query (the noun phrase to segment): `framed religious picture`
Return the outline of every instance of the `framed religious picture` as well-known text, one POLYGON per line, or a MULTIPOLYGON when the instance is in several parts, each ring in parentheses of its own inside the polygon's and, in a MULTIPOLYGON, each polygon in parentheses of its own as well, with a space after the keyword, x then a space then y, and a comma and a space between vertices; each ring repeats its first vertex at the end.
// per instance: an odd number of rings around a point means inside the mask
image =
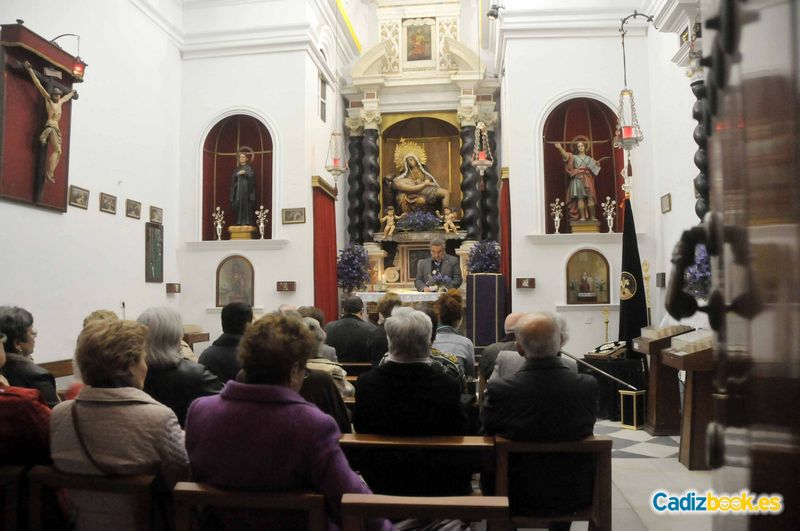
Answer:
POLYGON ((436 29, 435 19, 430 18, 403 19, 401 35, 402 62, 403 68, 411 70, 418 69, 433 69, 436 65, 436 49, 437 41, 435 33, 436 29))
POLYGON ((89 190, 74 185, 70 185, 69 190, 69 205, 72 206, 84 209, 88 209, 90 192, 89 190))
POLYGON ((145 282, 159 283, 163 282, 163 225, 149 222, 146 223, 145 254, 145 282))
POLYGON ((306 223, 306 213, 305 208, 288 208, 281 211, 283 224, 289 224, 306 223))
POLYGON ((115 215, 116 213, 117 198, 115 196, 100 192, 99 208, 101 212, 103 212, 115 215))
POLYGON ((610 304, 609 280, 610 276, 608 261, 600 252, 590 249, 581 249, 571 255, 567 263, 566 274, 566 294, 567 304, 610 304))
POLYGON ((126 199, 126 216, 132 218, 136 219, 140 219, 141 215, 141 203, 137 201, 130 199, 126 199))
POLYGON ((152 223, 163 224, 163 209, 155 206, 150 206, 150 212, 149 216, 150 218, 150 222, 152 223))
POLYGON ((216 277, 216 307, 222 307, 233 302, 244 302, 254 306, 254 270, 250 261, 245 257, 238 255, 233 255, 222 260, 217 268, 216 277))

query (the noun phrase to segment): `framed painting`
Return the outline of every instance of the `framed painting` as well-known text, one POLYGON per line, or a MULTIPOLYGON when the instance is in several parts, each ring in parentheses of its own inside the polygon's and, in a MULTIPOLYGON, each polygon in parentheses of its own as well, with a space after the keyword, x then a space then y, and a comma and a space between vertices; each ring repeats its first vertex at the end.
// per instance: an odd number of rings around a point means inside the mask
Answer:
POLYGON ((661 211, 662 213, 666 213, 670 212, 672 207, 671 202, 671 193, 669 193, 662 196, 661 197, 661 211))
POLYGON ((289 224, 306 223, 306 212, 305 208, 289 208, 285 209, 282 209, 282 224, 289 224))
POLYGON ((403 68, 412 70, 417 69, 434 69, 436 65, 437 45, 435 19, 430 18, 405 19, 402 24, 401 40, 403 68))
POLYGON ((155 283, 163 283, 163 225, 150 222, 146 223, 145 254, 145 281, 155 283))
POLYGON ((610 274, 608 261, 600 252, 590 249, 581 249, 572 254, 567 262, 566 273, 566 294, 567 304, 610 304, 609 282, 610 274))
POLYGON ((117 198, 115 196, 101 192, 100 195, 99 207, 100 211, 111 214, 116 215, 117 198))
POLYGON ((86 189, 76 186, 70 184, 69 191, 69 205, 87 210, 88 209, 90 192, 86 189))
POLYGON ((130 199, 126 199, 126 216, 132 218, 136 219, 140 219, 141 215, 141 202, 135 201, 130 199))
POLYGON ((254 270, 250 260, 240 255, 234 255, 226 258, 220 262, 216 274, 216 307, 222 307, 233 302, 244 302, 254 306, 254 270))
POLYGON ((163 224, 163 209, 155 206, 150 206, 150 222, 152 223, 163 224))

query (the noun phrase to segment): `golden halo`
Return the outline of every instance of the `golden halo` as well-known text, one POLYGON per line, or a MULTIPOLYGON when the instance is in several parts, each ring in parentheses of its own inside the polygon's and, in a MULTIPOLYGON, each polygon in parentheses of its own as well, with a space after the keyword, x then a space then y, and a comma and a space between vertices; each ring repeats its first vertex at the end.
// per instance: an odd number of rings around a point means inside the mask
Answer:
POLYGON ((584 135, 576 135, 570 143, 570 149, 577 149, 577 144, 582 141, 586 147, 586 154, 591 155, 592 147, 592 143, 588 137, 584 135))
POLYGON ((427 156, 423 147, 418 143, 401 138, 399 143, 396 147, 394 155, 394 160, 397 170, 402 170, 404 167, 404 160, 410 155, 415 156, 421 164, 427 164, 427 156))

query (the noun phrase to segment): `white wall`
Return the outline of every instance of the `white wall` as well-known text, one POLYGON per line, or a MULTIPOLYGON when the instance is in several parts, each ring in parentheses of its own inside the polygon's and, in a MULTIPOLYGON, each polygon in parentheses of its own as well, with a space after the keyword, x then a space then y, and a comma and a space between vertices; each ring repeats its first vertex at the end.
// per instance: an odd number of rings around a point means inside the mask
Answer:
MULTIPOLYGON (((4 201, 0 202, 0 222, 5 259, 0 266, 0 277, 4 278, 0 304, 20 305, 32 312, 39 334, 34 355, 37 362, 71 358, 84 315, 101 307, 121 312, 121 302, 125 300, 128 318, 135 317, 146 307, 167 302, 164 285, 144 283, 145 220, 150 204, 164 208, 165 239, 164 274, 166 280, 176 276, 177 210, 178 141, 179 137, 181 69, 178 51, 171 39, 130 2, 98 0, 85 0, 68 10, 57 0, 2 0, 4 23, 21 17, 28 28, 48 39, 66 32, 80 34, 80 54, 87 63, 85 82, 76 86, 80 97, 73 105, 69 162, 70 183, 91 190, 89 210, 70 207, 62 214, 4 201), (117 216, 98 211, 99 192, 117 195, 117 216), (125 217, 125 198, 141 201, 143 220, 125 217)), ((68 53, 77 53, 75 40, 66 36, 58 41, 68 53)))

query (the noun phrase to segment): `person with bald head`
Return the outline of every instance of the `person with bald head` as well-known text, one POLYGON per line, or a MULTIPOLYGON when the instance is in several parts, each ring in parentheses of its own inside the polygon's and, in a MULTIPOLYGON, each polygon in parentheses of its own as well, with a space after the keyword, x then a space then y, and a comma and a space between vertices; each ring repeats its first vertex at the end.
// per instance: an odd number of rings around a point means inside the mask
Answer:
POLYGON ((513 330, 514 326, 517 322, 524 314, 520 312, 512 312, 505 318, 504 325, 505 336, 498 342, 492 344, 484 348, 480 356, 479 367, 480 373, 486 381, 490 378, 494 369, 496 360, 501 351, 516 350, 516 338, 513 330))
MULTIPOLYGON (((555 317, 543 314, 530 314, 519 321, 515 328, 517 349, 525 358, 522 368, 511 376, 490 381, 487 388, 485 401, 481 416, 484 435, 499 435, 513 440, 544 442, 577 441, 592 435, 598 396, 597 379, 587 375, 575 373, 558 355, 561 344, 561 332, 555 317)), ((592 462, 573 455, 565 456, 545 455, 525 458, 516 463, 510 481, 510 500, 512 511, 522 510, 545 516, 584 508, 591 502, 592 486, 592 462)), ((569 523, 553 522, 548 529, 555 530, 569 529, 569 523)))

